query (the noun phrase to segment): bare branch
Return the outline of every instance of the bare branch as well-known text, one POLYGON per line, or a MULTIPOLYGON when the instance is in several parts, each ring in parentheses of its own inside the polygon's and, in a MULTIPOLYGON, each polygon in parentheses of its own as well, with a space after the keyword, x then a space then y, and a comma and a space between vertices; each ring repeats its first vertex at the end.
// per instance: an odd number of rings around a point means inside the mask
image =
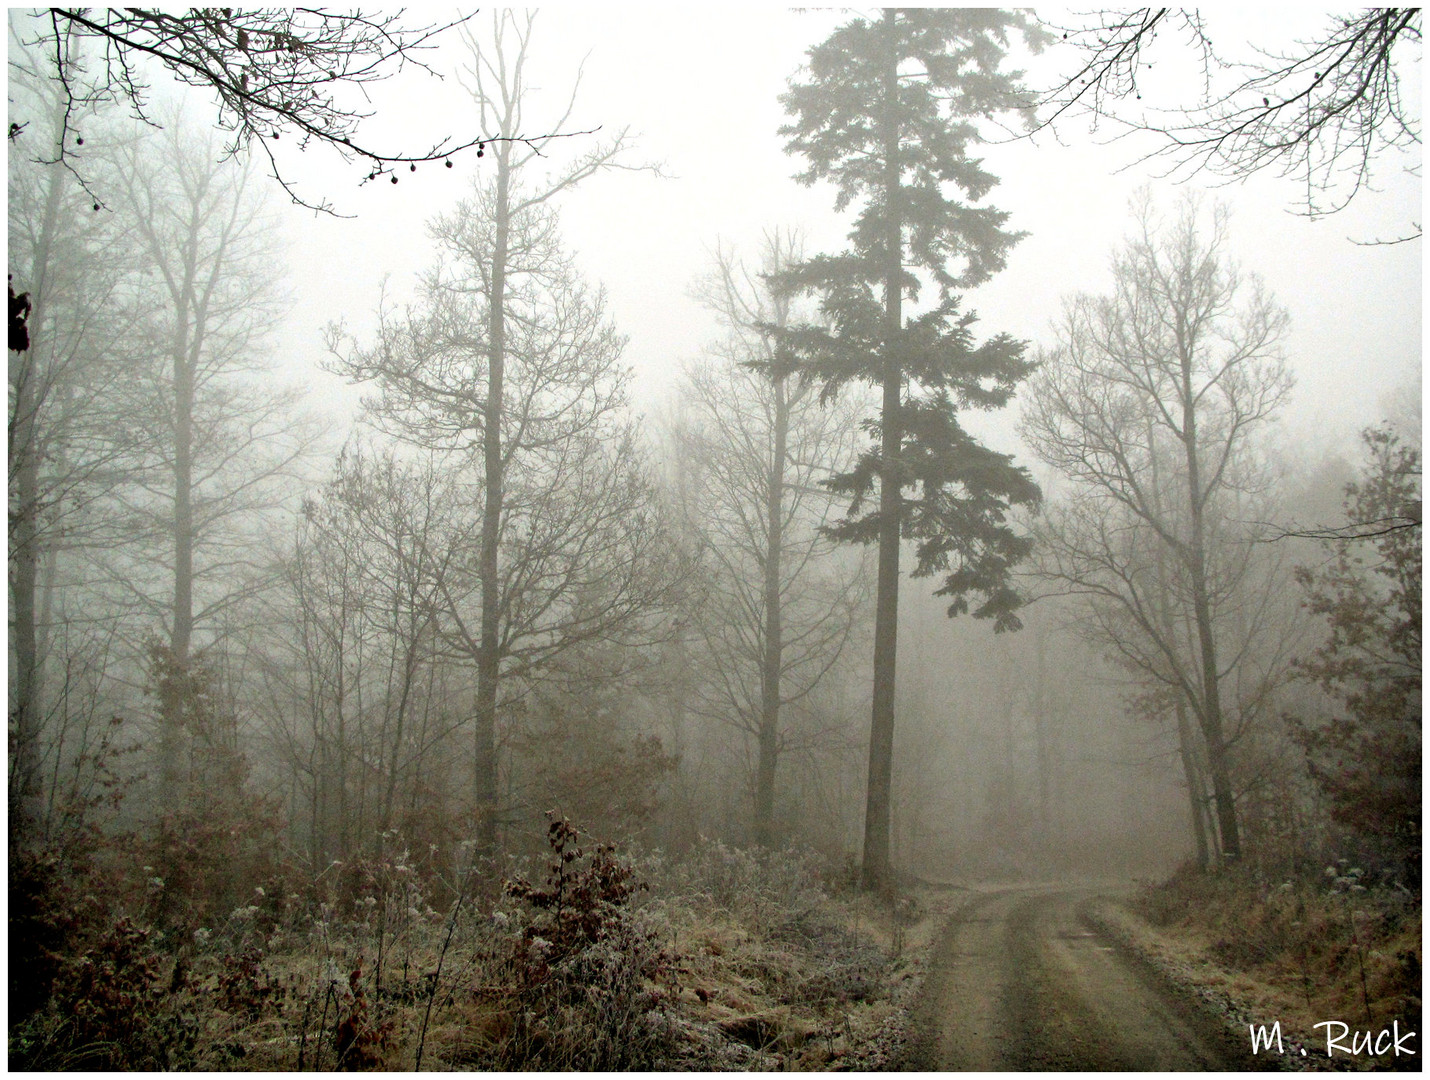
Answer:
MULTIPOLYGON (((288 135, 302 150, 318 143, 333 147, 346 162, 362 162, 369 169, 360 184, 386 177, 396 183, 395 167, 440 161, 450 166, 452 156, 473 149, 480 158, 492 142, 518 142, 538 154, 548 140, 590 135, 595 129, 528 136, 510 130, 466 138, 444 137, 424 149, 380 147, 361 139, 360 127, 373 114, 339 97, 341 91, 355 88, 366 98, 365 86, 391 78, 411 65, 440 80, 441 76, 422 59, 448 31, 465 26, 471 15, 440 23, 404 26, 404 11, 376 14, 305 8, 155 10, 157 9, 47 9, 45 25, 21 44, 44 48, 52 76, 63 88, 69 115, 77 105, 99 99, 126 104, 137 119, 153 125, 148 109, 149 87, 136 72, 135 59, 151 58, 185 85, 207 90, 218 98, 218 127, 230 135, 223 152, 228 157, 260 147, 277 182, 296 205, 335 214, 332 203, 303 196, 284 174, 271 144, 288 135), (98 68, 91 73, 80 60, 86 42, 98 43, 98 68)), ((79 174, 74 151, 77 141, 63 138, 54 161, 79 174)), ((11 124, 12 140, 24 126, 11 124)))
POLYGON ((1032 131, 1046 130, 1070 115, 1090 116, 1095 129, 1103 120, 1115 124, 1118 138, 1135 132, 1157 135, 1157 146, 1137 161, 1166 161, 1166 175, 1182 179, 1203 171, 1238 181, 1267 168, 1304 182, 1300 212, 1313 217, 1342 210, 1369 184, 1376 161, 1390 150, 1409 151, 1420 145, 1420 121, 1413 103, 1402 96, 1401 65, 1417 61, 1421 35, 1420 9, 1370 9, 1332 16, 1322 33, 1277 49, 1253 46, 1251 59, 1232 61, 1219 58, 1198 13, 1163 9, 1097 11, 1087 24, 1055 28, 1077 59, 1074 69, 1038 95, 1043 115, 1032 131), (1196 100, 1158 108, 1143 108, 1139 77, 1169 52, 1151 48, 1159 32, 1175 24, 1201 68, 1203 88, 1196 100))

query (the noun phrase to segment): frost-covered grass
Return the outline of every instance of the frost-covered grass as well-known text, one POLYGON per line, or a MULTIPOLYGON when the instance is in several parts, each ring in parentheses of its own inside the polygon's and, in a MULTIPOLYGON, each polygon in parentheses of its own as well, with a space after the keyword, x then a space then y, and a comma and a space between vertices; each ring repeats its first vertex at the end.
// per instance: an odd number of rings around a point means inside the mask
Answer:
POLYGON ((1380 1030, 1399 1020, 1402 1029, 1420 1031, 1422 954, 1420 895, 1394 885, 1369 886, 1360 870, 1344 861, 1313 877, 1277 881, 1261 879, 1250 871, 1203 874, 1185 870, 1163 884, 1145 888, 1127 905, 1136 920, 1121 919, 1121 928, 1134 944, 1178 980, 1223 1002, 1236 1021, 1269 1025, 1278 1019, 1288 1040, 1324 1049, 1326 1033, 1313 1025, 1335 1019, 1361 1030, 1380 1030))
POLYGON ((790 850, 757 854, 710 841, 685 857, 654 866, 653 902, 665 910, 681 965, 681 1012, 689 1024, 724 1044, 715 1053, 721 1067, 814 1069, 880 1064, 878 1041, 898 1012, 895 992, 913 971, 914 950, 909 943, 914 908, 895 907, 845 888, 848 874, 808 852, 790 850))
POLYGON ((556 821, 549 856, 445 878, 411 858, 394 837, 388 855, 318 880, 256 886, 247 901, 197 927, 148 924, 116 907, 90 919, 91 932, 60 934, 54 991, 46 1006, 9 1030, 10 1066, 31 1069, 329 1070, 334 1069, 812 1069, 879 1063, 873 1046, 898 1012, 892 991, 909 978, 921 926, 908 904, 898 908, 839 889, 840 876, 809 852, 752 853, 711 841, 678 858, 652 853, 629 855, 590 842, 556 821))

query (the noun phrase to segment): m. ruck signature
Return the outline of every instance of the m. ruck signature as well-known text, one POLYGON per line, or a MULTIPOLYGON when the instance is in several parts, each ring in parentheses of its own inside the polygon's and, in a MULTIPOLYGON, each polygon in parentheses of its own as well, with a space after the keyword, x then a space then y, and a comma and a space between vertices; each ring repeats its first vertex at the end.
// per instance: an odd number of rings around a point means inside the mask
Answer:
MULTIPOLYGON (((1327 1058, 1334 1057, 1337 1051, 1348 1056, 1381 1056, 1392 1053, 1397 1057, 1403 1054, 1414 1056, 1417 1052, 1406 1045, 1406 1041, 1417 1037, 1414 1031, 1400 1032, 1398 1020, 1394 1021, 1391 1028, 1375 1032, 1368 1030, 1354 1030, 1346 1023, 1334 1020, 1318 1022, 1312 1026, 1317 1029, 1325 1028, 1327 1058)), ((1263 1025, 1249 1024, 1252 1054, 1257 1054, 1264 1050, 1270 1052, 1274 1045, 1276 1053, 1285 1054, 1279 1019, 1274 1022, 1269 1030, 1263 1025)), ((1308 1051, 1301 1047, 1300 1054, 1305 1057, 1308 1051)))

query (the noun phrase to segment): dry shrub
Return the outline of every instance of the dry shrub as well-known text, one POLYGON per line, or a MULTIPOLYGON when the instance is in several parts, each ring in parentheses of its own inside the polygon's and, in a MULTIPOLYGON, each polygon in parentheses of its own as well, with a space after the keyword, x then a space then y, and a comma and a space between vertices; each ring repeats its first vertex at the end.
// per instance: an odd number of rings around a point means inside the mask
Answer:
POLYGON ((74 882, 59 854, 53 851, 20 851, 11 853, 9 868, 9 1020, 12 1027, 33 1015, 49 1001, 52 986, 64 963, 65 955, 83 919, 83 903, 72 887, 74 882))
POLYGON ((367 1071, 379 1068, 383 1065, 383 1053, 391 1045, 394 1027, 390 1019, 376 1017, 365 992, 362 980, 362 969, 360 961, 350 972, 348 978, 348 994, 344 997, 333 1035, 333 1046, 336 1056, 336 1067, 343 1071, 367 1071))
POLYGON ((56 996, 10 1029, 10 1065, 30 1069, 407 1069, 421 1061, 423 1043, 444 1067, 613 1070, 762 1067, 803 1051, 820 1013, 842 1032, 837 1014, 872 998, 883 958, 875 947, 846 930, 824 892, 813 855, 746 853, 715 844, 676 864, 652 855, 635 862, 606 845, 584 845, 569 822, 556 818, 548 828, 546 860, 509 861, 504 879, 485 862, 473 863, 452 885, 408 851, 396 833, 383 838, 383 854, 354 858, 313 882, 264 858, 250 858, 260 833, 219 837, 206 828, 170 832, 168 849, 181 873, 161 882, 154 847, 109 848, 94 873, 71 873, 78 864, 57 857, 12 853, 12 926, 27 919, 28 971, 54 982, 56 996), (676 957, 674 925, 709 933, 709 955, 676 957), (445 887, 457 892, 445 918, 434 911, 429 896, 445 887), (680 963, 706 996, 676 983, 680 963), (216 865, 225 852, 235 858, 230 869, 216 865))
POLYGON ((115 819, 132 782, 124 778, 124 762, 137 748, 120 744, 124 720, 113 716, 92 739, 86 728, 80 751, 56 764, 54 782, 43 821, 11 814, 9 841, 9 1021, 12 1026, 41 1010, 50 999, 52 985, 67 961, 113 929, 115 909, 134 904, 135 880, 127 865, 132 856, 133 838, 116 830, 115 819))
POLYGON ((74 1065, 89 1068, 121 1068, 144 1063, 143 1033, 147 1020, 160 1001, 160 959, 149 945, 150 932, 122 918, 105 937, 77 959, 61 1011, 73 1017, 77 1044, 88 1052, 74 1065))
POLYGON ((487 1040, 473 1049, 471 1063, 490 1068, 613 1070, 666 1068, 676 1050, 676 1033, 665 1007, 674 994, 674 961, 646 913, 632 911, 629 900, 645 887, 608 844, 587 852, 579 846, 576 829, 565 818, 553 818, 547 831, 551 857, 543 886, 518 878, 505 883, 506 897, 516 902, 513 910, 495 915, 506 931, 494 942, 500 953, 488 957, 488 970, 498 978, 477 990, 478 1012, 487 1040))
POLYGON ((159 820, 144 852, 146 863, 157 869, 161 893, 156 914, 159 924, 182 934, 212 923, 249 900, 256 884, 282 877, 278 859, 280 827, 273 805, 253 797, 234 801, 196 802, 168 813, 159 820))
POLYGON ((17 1069, 114 1071, 119 1070, 165 1070, 188 1067, 198 1036, 196 1021, 170 1007, 171 996, 163 976, 170 966, 151 942, 151 931, 122 917, 87 948, 62 966, 51 1003, 10 1036, 10 1067, 17 1069))
POLYGON ((257 1021, 268 1007, 282 998, 283 988, 275 974, 265 966, 263 949, 251 946, 236 955, 231 953, 223 955, 216 983, 216 1005, 231 1015, 243 1017, 250 1021, 257 1021))
POLYGON ((1180 923, 1194 911, 1202 909, 1211 901, 1220 878, 1216 875, 1206 873, 1193 863, 1189 862, 1179 867, 1170 878, 1159 884, 1144 887, 1133 900, 1132 907, 1153 926, 1164 928, 1180 923))

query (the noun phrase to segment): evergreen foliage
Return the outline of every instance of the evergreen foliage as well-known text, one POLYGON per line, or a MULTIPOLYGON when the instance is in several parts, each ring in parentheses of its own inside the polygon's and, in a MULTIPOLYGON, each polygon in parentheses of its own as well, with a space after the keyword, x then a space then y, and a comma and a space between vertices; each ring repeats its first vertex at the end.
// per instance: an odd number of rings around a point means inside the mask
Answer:
POLYGON ((837 187, 837 210, 861 201, 845 253, 815 256, 774 277, 781 292, 819 294, 822 322, 771 330, 781 348, 772 373, 794 373, 820 384, 826 399, 853 380, 879 384, 893 372, 902 384, 898 412, 865 422, 873 443, 851 470, 835 475, 829 487, 850 498, 849 516, 828 531, 839 540, 868 544, 878 539, 881 513, 865 506, 871 491, 886 476, 914 492, 902 497, 901 534, 918 542, 915 576, 947 572, 938 595, 950 597, 950 616, 969 611, 971 593, 981 596, 974 617, 994 618, 996 630, 1017 629, 1018 598, 1008 584, 1008 571, 1030 551, 1030 542, 1006 525, 1011 506, 1036 506, 1040 492, 1025 469, 977 442, 958 422, 959 409, 1002 409, 1031 368, 1024 343, 1002 333, 978 343, 973 333, 976 314, 962 311, 957 289, 978 286, 1004 267, 1008 252, 1023 234, 1006 229, 1008 212, 977 204, 998 182, 969 151, 979 137, 979 123, 1025 102, 1016 74, 999 71, 1012 34, 1036 35, 1021 14, 983 10, 889 12, 880 23, 856 18, 810 52, 808 82, 795 84, 781 100, 795 119, 781 130, 790 152, 803 155, 809 166, 797 177, 804 184, 828 180, 837 187), (892 293, 916 303, 923 284, 921 270, 938 290, 937 304, 898 323, 891 321, 892 293), (893 424, 898 452, 891 458, 881 446, 885 427, 893 424))
POLYGON ((1373 856, 1390 857, 1418 880, 1421 821, 1422 524, 1420 451, 1403 443, 1388 427, 1363 432, 1369 462, 1361 481, 1347 485, 1345 507, 1349 526, 1330 542, 1334 553, 1327 566, 1297 569, 1309 612, 1326 618, 1331 636, 1300 667, 1340 704, 1337 717, 1316 728, 1293 719, 1292 730, 1306 751, 1311 775, 1329 801, 1332 817, 1373 856))
POLYGON ((958 408, 1001 408, 1031 369, 1023 344, 1003 333, 977 345, 955 289, 975 287, 1003 267, 1020 234, 1006 229, 1007 213, 978 203, 997 182, 968 151, 986 121, 1026 103, 1016 74, 999 70, 1013 32, 1036 44, 1037 35, 1023 15, 968 9, 888 11, 876 22, 856 17, 809 52, 808 81, 794 84, 782 100, 794 121, 781 129, 789 151, 807 159, 800 182, 830 181, 837 188, 836 210, 860 203, 845 253, 809 258, 770 278, 776 295, 813 294, 820 296, 821 322, 768 330, 777 347, 769 373, 819 384, 826 400, 851 381, 865 381, 882 389, 880 414, 863 422, 872 442, 851 470, 833 475, 827 485, 850 499, 849 514, 827 531, 838 540, 878 545, 871 732, 863 878, 870 889, 888 885, 900 538, 918 541, 915 576, 946 575, 936 594, 950 598, 949 616, 969 611, 971 594, 980 598, 973 615, 994 620, 996 630, 1017 629, 1019 599, 1009 584, 1009 569, 1032 550, 1006 521, 1012 506, 1036 506, 1041 495, 1026 470, 974 440, 958 423, 958 408), (926 279, 937 288, 937 302, 905 319, 904 300, 916 305, 926 279), (863 508, 878 481, 878 508, 863 508))

